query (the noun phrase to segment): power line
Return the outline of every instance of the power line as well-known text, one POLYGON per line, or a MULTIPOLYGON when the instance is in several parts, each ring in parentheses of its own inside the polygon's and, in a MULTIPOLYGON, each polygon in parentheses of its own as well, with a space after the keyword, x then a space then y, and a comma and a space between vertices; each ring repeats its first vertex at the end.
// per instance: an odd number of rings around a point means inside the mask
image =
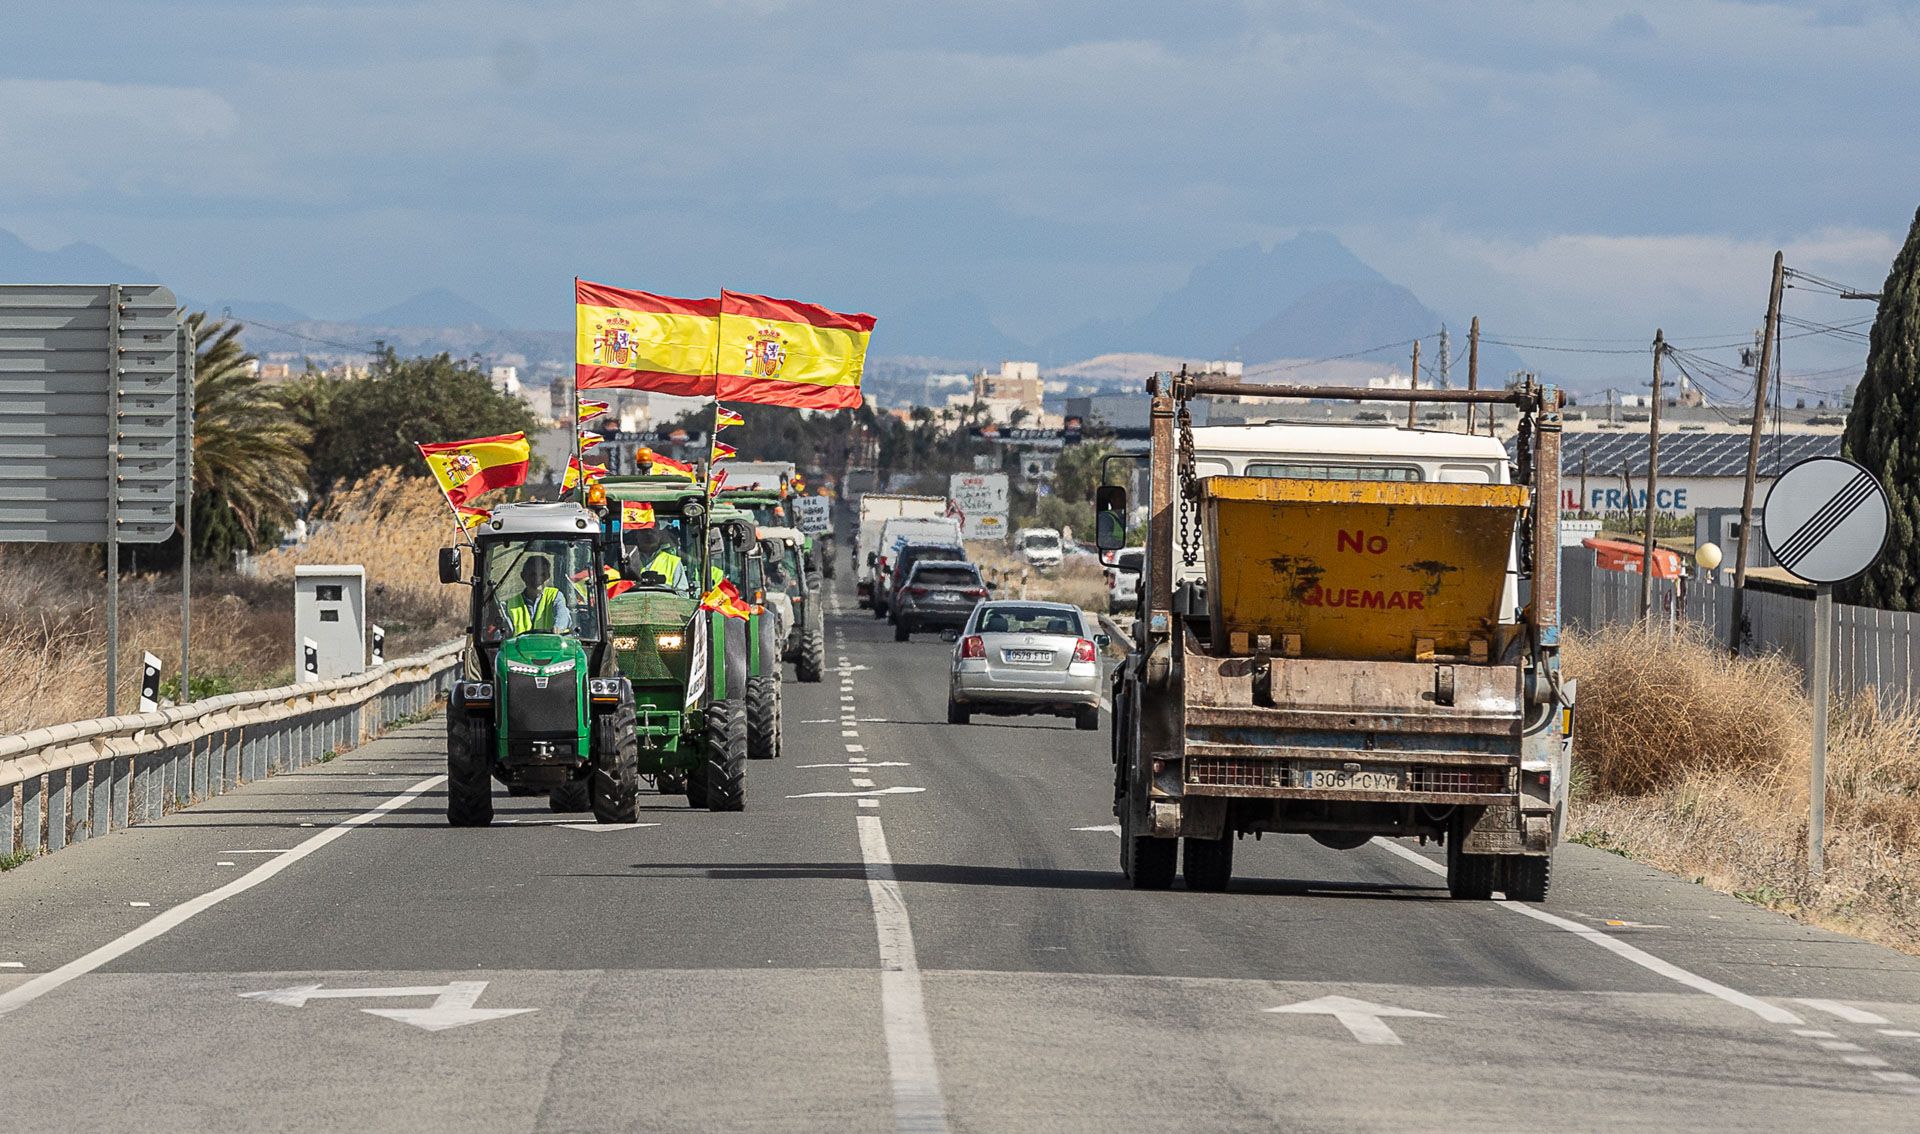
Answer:
POLYGON ((258 319, 244 319, 235 317, 230 307, 222 308, 222 320, 239 323, 244 328, 250 326, 260 327, 295 338, 365 354, 377 354, 377 347, 365 344, 352 344, 310 335, 258 319))

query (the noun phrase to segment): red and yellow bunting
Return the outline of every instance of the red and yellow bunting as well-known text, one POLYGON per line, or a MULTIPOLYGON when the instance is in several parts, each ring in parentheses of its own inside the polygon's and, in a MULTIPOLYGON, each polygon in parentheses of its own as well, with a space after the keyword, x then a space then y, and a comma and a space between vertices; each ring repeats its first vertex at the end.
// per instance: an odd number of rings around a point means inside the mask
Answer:
POLYGON ((605 401, 589 400, 578 400, 577 421, 583 424, 595 417, 608 413, 610 409, 610 403, 605 401))
POLYGON ((744 619, 760 612, 759 608, 747 602, 734 584, 723 578, 702 598, 702 609, 721 612, 726 617, 744 619))
POLYGON ((583 430, 578 434, 580 450, 584 452, 602 443, 605 439, 603 435, 596 432, 583 430))
POLYGON ((737 451, 734 447, 716 439, 712 444, 709 460, 716 461, 731 459, 737 456, 737 451))
POLYGON ((715 420, 715 429, 722 429, 733 426, 742 426, 746 423, 744 417, 734 411, 723 406, 716 405, 715 420))
POLYGON ((715 299, 681 299, 576 280, 576 389, 631 388, 685 396, 704 396, 713 394, 720 302, 715 299))
POLYGON ((867 314, 843 314, 810 303, 723 291, 718 339, 716 394, 720 399, 815 409, 857 408, 862 402, 860 387, 866 353, 875 319, 867 314))
POLYGON ((512 434, 450 442, 417 445, 433 476, 451 504, 457 507, 469 503, 486 491, 525 484, 531 449, 523 431, 512 434))
POLYGON ((622 501, 620 510, 621 527, 628 529, 647 529, 656 527, 656 517, 654 507, 651 503, 627 501, 622 501))

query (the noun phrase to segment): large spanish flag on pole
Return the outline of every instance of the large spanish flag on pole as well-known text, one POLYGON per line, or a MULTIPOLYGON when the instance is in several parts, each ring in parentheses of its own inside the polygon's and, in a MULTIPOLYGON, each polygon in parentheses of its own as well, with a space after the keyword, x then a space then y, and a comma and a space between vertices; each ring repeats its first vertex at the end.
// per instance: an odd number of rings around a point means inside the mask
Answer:
POLYGON ((850 409, 862 405, 860 384, 874 317, 866 314, 843 314, 809 303, 722 291, 718 331, 717 394, 719 399, 814 409, 850 409))
POLYGON ((467 504, 486 491, 524 484, 529 467, 530 445, 523 431, 511 434, 443 443, 429 443, 416 445, 449 502, 457 508, 467 504))
POLYGON ((629 388, 685 396, 711 396, 715 390, 715 365, 721 300, 715 299, 681 299, 576 280, 576 389, 629 388))

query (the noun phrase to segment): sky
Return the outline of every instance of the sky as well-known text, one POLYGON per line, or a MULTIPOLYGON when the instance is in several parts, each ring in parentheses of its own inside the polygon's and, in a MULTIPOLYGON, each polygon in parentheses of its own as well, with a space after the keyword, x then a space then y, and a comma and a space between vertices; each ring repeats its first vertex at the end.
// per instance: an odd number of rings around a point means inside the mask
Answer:
MULTIPOLYGON (((156 271, 181 294, 278 301, 323 318, 350 318, 443 285, 524 327, 565 327, 573 275, 675 294, 757 290, 875 312, 970 290, 1010 335, 1037 342, 1093 318, 1137 315, 1220 250, 1324 228, 1438 311, 1480 314, 1490 332, 1534 340, 1646 342, 1655 326, 1703 342, 1750 331, 1763 313, 1771 252, 1820 275, 1876 289, 1920 202, 1920 2, 1668 0, 1396 0, 1372 3, 1085 0, 844 3, 821 0, 283 3, 270 0, 8 3, 0 45, 0 224, 42 249, 82 239, 156 271)), ((1856 321, 1872 309, 1795 291, 1788 306, 1810 321, 1856 321)), ((1810 363, 1861 351, 1818 335, 1794 351, 1810 363)), ((1620 365, 1614 356, 1566 354, 1556 360, 1594 375, 1620 365)))

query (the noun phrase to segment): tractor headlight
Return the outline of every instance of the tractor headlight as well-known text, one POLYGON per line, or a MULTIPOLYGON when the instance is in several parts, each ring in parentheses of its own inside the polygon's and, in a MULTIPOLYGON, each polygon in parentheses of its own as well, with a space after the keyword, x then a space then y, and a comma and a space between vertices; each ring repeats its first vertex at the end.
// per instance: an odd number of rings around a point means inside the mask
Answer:
POLYGON ((613 646, 618 650, 632 651, 638 649, 638 637, 634 635, 617 635, 612 638, 613 646))
POLYGON ((656 640, 656 645, 659 650, 666 651, 680 650, 684 644, 684 635, 678 632, 658 634, 656 640))

